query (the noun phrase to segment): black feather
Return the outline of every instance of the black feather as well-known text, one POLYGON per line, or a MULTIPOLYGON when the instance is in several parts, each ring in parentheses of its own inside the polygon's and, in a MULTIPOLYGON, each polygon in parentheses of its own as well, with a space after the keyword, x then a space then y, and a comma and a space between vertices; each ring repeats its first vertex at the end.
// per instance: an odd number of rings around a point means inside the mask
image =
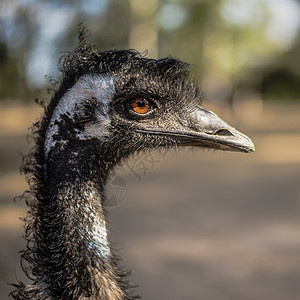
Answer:
MULTIPOLYGON (((74 163, 74 170, 81 163, 87 166, 81 173, 83 183, 78 184, 75 191, 69 185, 76 180, 76 171, 64 173, 67 156, 56 162, 56 173, 50 169, 46 174, 45 141, 48 126, 54 111, 63 95, 85 74, 110 74, 115 78, 116 92, 111 109, 118 110, 125 100, 140 97, 159 100, 162 106, 170 107, 175 100, 178 112, 188 105, 199 105, 201 97, 199 90, 189 78, 189 65, 171 57, 157 60, 147 58, 133 50, 114 50, 102 52, 97 51, 86 41, 87 31, 81 26, 78 46, 74 51, 66 53, 60 60, 59 65, 61 76, 58 89, 47 107, 40 121, 32 126, 32 136, 35 142, 35 146, 31 153, 25 157, 21 170, 26 177, 30 190, 24 193, 23 197, 29 208, 25 223, 25 238, 27 242, 27 249, 21 252, 21 261, 23 269, 33 282, 29 285, 19 284, 11 296, 16 299, 84 299, 134 299, 130 292, 131 286, 126 279, 127 273, 120 270, 117 256, 113 254, 99 264, 98 259, 91 249, 87 249, 87 243, 80 235, 80 228, 93 226, 82 211, 77 205, 78 198, 82 192, 96 191, 100 198, 104 199, 104 186, 108 175, 115 165, 132 153, 147 148, 172 145, 170 140, 157 137, 147 137, 142 143, 130 135, 133 123, 121 126, 114 124, 113 140, 109 143, 110 149, 103 148, 101 153, 94 149, 99 149, 99 142, 91 139, 87 149, 83 142, 75 140, 75 129, 82 130, 86 124, 95 122, 95 112, 97 105, 96 99, 88 99, 83 105, 84 117, 69 124, 68 118, 62 118, 66 131, 59 134, 66 139, 73 136, 68 145, 74 150, 79 148, 81 153, 89 153, 89 161, 79 155, 78 161, 70 161, 69 169, 74 163), (121 151, 118 136, 124 134, 124 130, 134 146, 123 144, 121 151), (120 290, 109 296, 105 289, 115 282, 120 290), (93 175, 100 177, 91 183, 88 178, 93 175), (79 215, 82 219, 70 219, 70 215, 79 215), (96 162, 101 159, 107 163, 103 166, 96 162), (87 224, 83 224, 79 221, 86 220, 87 224)), ((86 208, 91 205, 104 220, 105 210, 100 207, 101 203, 92 203, 88 202, 81 205, 86 208)), ((54 151, 53 157, 61 154, 54 151)))

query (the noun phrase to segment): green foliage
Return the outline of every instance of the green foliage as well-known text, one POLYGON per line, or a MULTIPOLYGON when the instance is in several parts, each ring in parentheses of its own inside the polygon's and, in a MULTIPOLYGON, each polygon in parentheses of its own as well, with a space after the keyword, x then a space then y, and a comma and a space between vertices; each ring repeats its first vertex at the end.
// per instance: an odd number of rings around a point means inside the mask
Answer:
POLYGON ((21 73, 19 67, 21 64, 21 57, 11 57, 9 56, 7 47, 4 43, 0 43, 0 71, 1 69, 0 76, 0 99, 8 99, 10 100, 16 98, 20 99, 22 97, 28 94, 28 89, 23 77, 22 72, 21 73))
MULTIPOLYGON (((4 0, 0 6, 1 14, 4 18, 0 20, 0 99, 7 98, 27 99, 39 94, 39 90, 44 87, 40 85, 32 85, 30 78, 36 76, 30 67, 33 59, 37 60, 37 48, 45 44, 48 55, 52 68, 47 74, 37 75, 56 75, 55 68, 58 58, 64 50, 73 49, 77 42, 78 23, 84 22, 91 32, 91 40, 99 49, 126 48, 132 46, 133 32, 144 20, 144 26, 152 26, 151 30, 157 38, 153 42, 159 57, 171 55, 191 63, 198 79, 204 82, 204 86, 221 86, 226 85, 230 92, 237 88, 254 89, 270 97, 287 96, 300 98, 299 85, 300 71, 300 58, 298 54, 300 46, 300 36, 296 39, 292 48, 288 50, 267 36, 270 19, 270 13, 264 1, 257 0, 245 20, 236 9, 235 14, 231 10, 237 0, 151 0, 153 12, 147 14, 148 2, 141 6, 139 11, 132 12, 134 0, 84 0, 66 1, 34 0, 23 2, 15 0, 4 0), (65 16, 65 25, 60 27, 55 24, 57 15, 65 16), (47 34, 51 33, 51 25, 58 33, 47 42, 47 34), (10 14, 5 13, 5 7, 10 7, 10 14), (42 16, 47 16, 47 20, 43 20, 42 16)), ((147 39, 147 35, 138 37, 147 39)))

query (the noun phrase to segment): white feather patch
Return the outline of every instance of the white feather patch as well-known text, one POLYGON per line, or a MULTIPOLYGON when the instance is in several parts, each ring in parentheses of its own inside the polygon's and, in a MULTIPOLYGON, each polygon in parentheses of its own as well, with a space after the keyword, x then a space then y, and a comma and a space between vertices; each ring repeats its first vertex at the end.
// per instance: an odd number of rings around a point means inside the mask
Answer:
MULTIPOLYGON (((46 137, 44 146, 45 152, 45 158, 47 158, 50 151, 55 145, 56 143, 54 136, 59 133, 59 126, 55 123, 62 121, 62 116, 66 116, 71 119, 75 117, 74 116, 76 105, 87 99, 96 98, 99 102, 101 110, 101 119, 103 123, 108 123, 109 121, 108 109, 110 101, 115 92, 114 82, 113 77, 103 74, 87 74, 79 78, 72 88, 68 90, 60 100, 55 108, 46 133, 46 137)), ((79 139, 85 139, 85 134, 79 134, 79 139)))
MULTIPOLYGON (((98 215, 95 211, 95 207, 87 205, 84 208, 87 217, 92 226, 87 228, 81 232, 82 237, 87 241, 88 245, 88 249, 96 254, 101 257, 107 258, 110 254, 110 249, 108 240, 107 236, 107 232, 105 220, 98 215)), ((101 199, 97 199, 97 196, 94 191, 84 193, 85 198, 89 200, 89 202, 95 201, 99 201, 99 206, 101 199)))

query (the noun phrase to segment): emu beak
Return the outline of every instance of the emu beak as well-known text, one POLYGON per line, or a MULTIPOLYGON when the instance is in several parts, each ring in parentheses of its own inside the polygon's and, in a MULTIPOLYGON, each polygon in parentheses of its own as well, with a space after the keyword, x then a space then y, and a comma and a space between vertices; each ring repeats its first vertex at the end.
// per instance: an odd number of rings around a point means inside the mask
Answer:
POLYGON ((190 118, 189 130, 181 133, 182 134, 181 141, 182 139, 182 144, 222 150, 233 151, 237 151, 249 153, 255 151, 255 147, 253 143, 250 138, 238 131, 234 128, 230 126, 216 115, 216 114, 205 109, 201 107, 195 107, 195 110, 192 111, 190 118))
POLYGON ((177 144, 184 146, 191 146, 215 149, 217 150, 236 151, 249 153, 255 151, 254 145, 250 138, 236 130, 236 129, 230 126, 221 119, 215 114, 201 107, 194 107, 194 108, 187 117, 185 121, 182 120, 175 125, 176 130, 174 129, 169 130, 149 128, 145 130, 138 130, 138 131, 155 135, 166 136, 174 139, 177 144))

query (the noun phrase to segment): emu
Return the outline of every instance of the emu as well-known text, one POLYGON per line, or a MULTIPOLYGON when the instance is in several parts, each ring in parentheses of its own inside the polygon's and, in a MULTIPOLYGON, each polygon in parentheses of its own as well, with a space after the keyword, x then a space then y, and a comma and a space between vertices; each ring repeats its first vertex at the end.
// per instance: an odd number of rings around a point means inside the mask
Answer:
POLYGON ((25 237, 28 243, 21 256, 26 274, 32 280, 31 284, 18 283, 12 297, 16 299, 87 299, 120 300, 137 298, 132 293, 131 285, 126 278, 127 273, 120 269, 117 258, 110 248, 106 226, 105 211, 102 205, 105 199, 105 185, 108 177, 116 165, 137 151, 147 151, 161 147, 168 149, 185 146, 247 152, 254 152, 254 146, 249 138, 224 122, 215 114, 201 107, 202 97, 200 90, 189 76, 189 65, 183 62, 170 57, 156 60, 147 58, 133 50, 114 50, 102 52, 97 51, 86 40, 85 34, 81 31, 79 44, 75 50, 66 54, 60 64, 61 75, 60 86, 54 94, 41 119, 33 128, 35 147, 25 160, 22 170, 26 174, 30 189, 24 196, 29 207, 25 228, 25 237))

